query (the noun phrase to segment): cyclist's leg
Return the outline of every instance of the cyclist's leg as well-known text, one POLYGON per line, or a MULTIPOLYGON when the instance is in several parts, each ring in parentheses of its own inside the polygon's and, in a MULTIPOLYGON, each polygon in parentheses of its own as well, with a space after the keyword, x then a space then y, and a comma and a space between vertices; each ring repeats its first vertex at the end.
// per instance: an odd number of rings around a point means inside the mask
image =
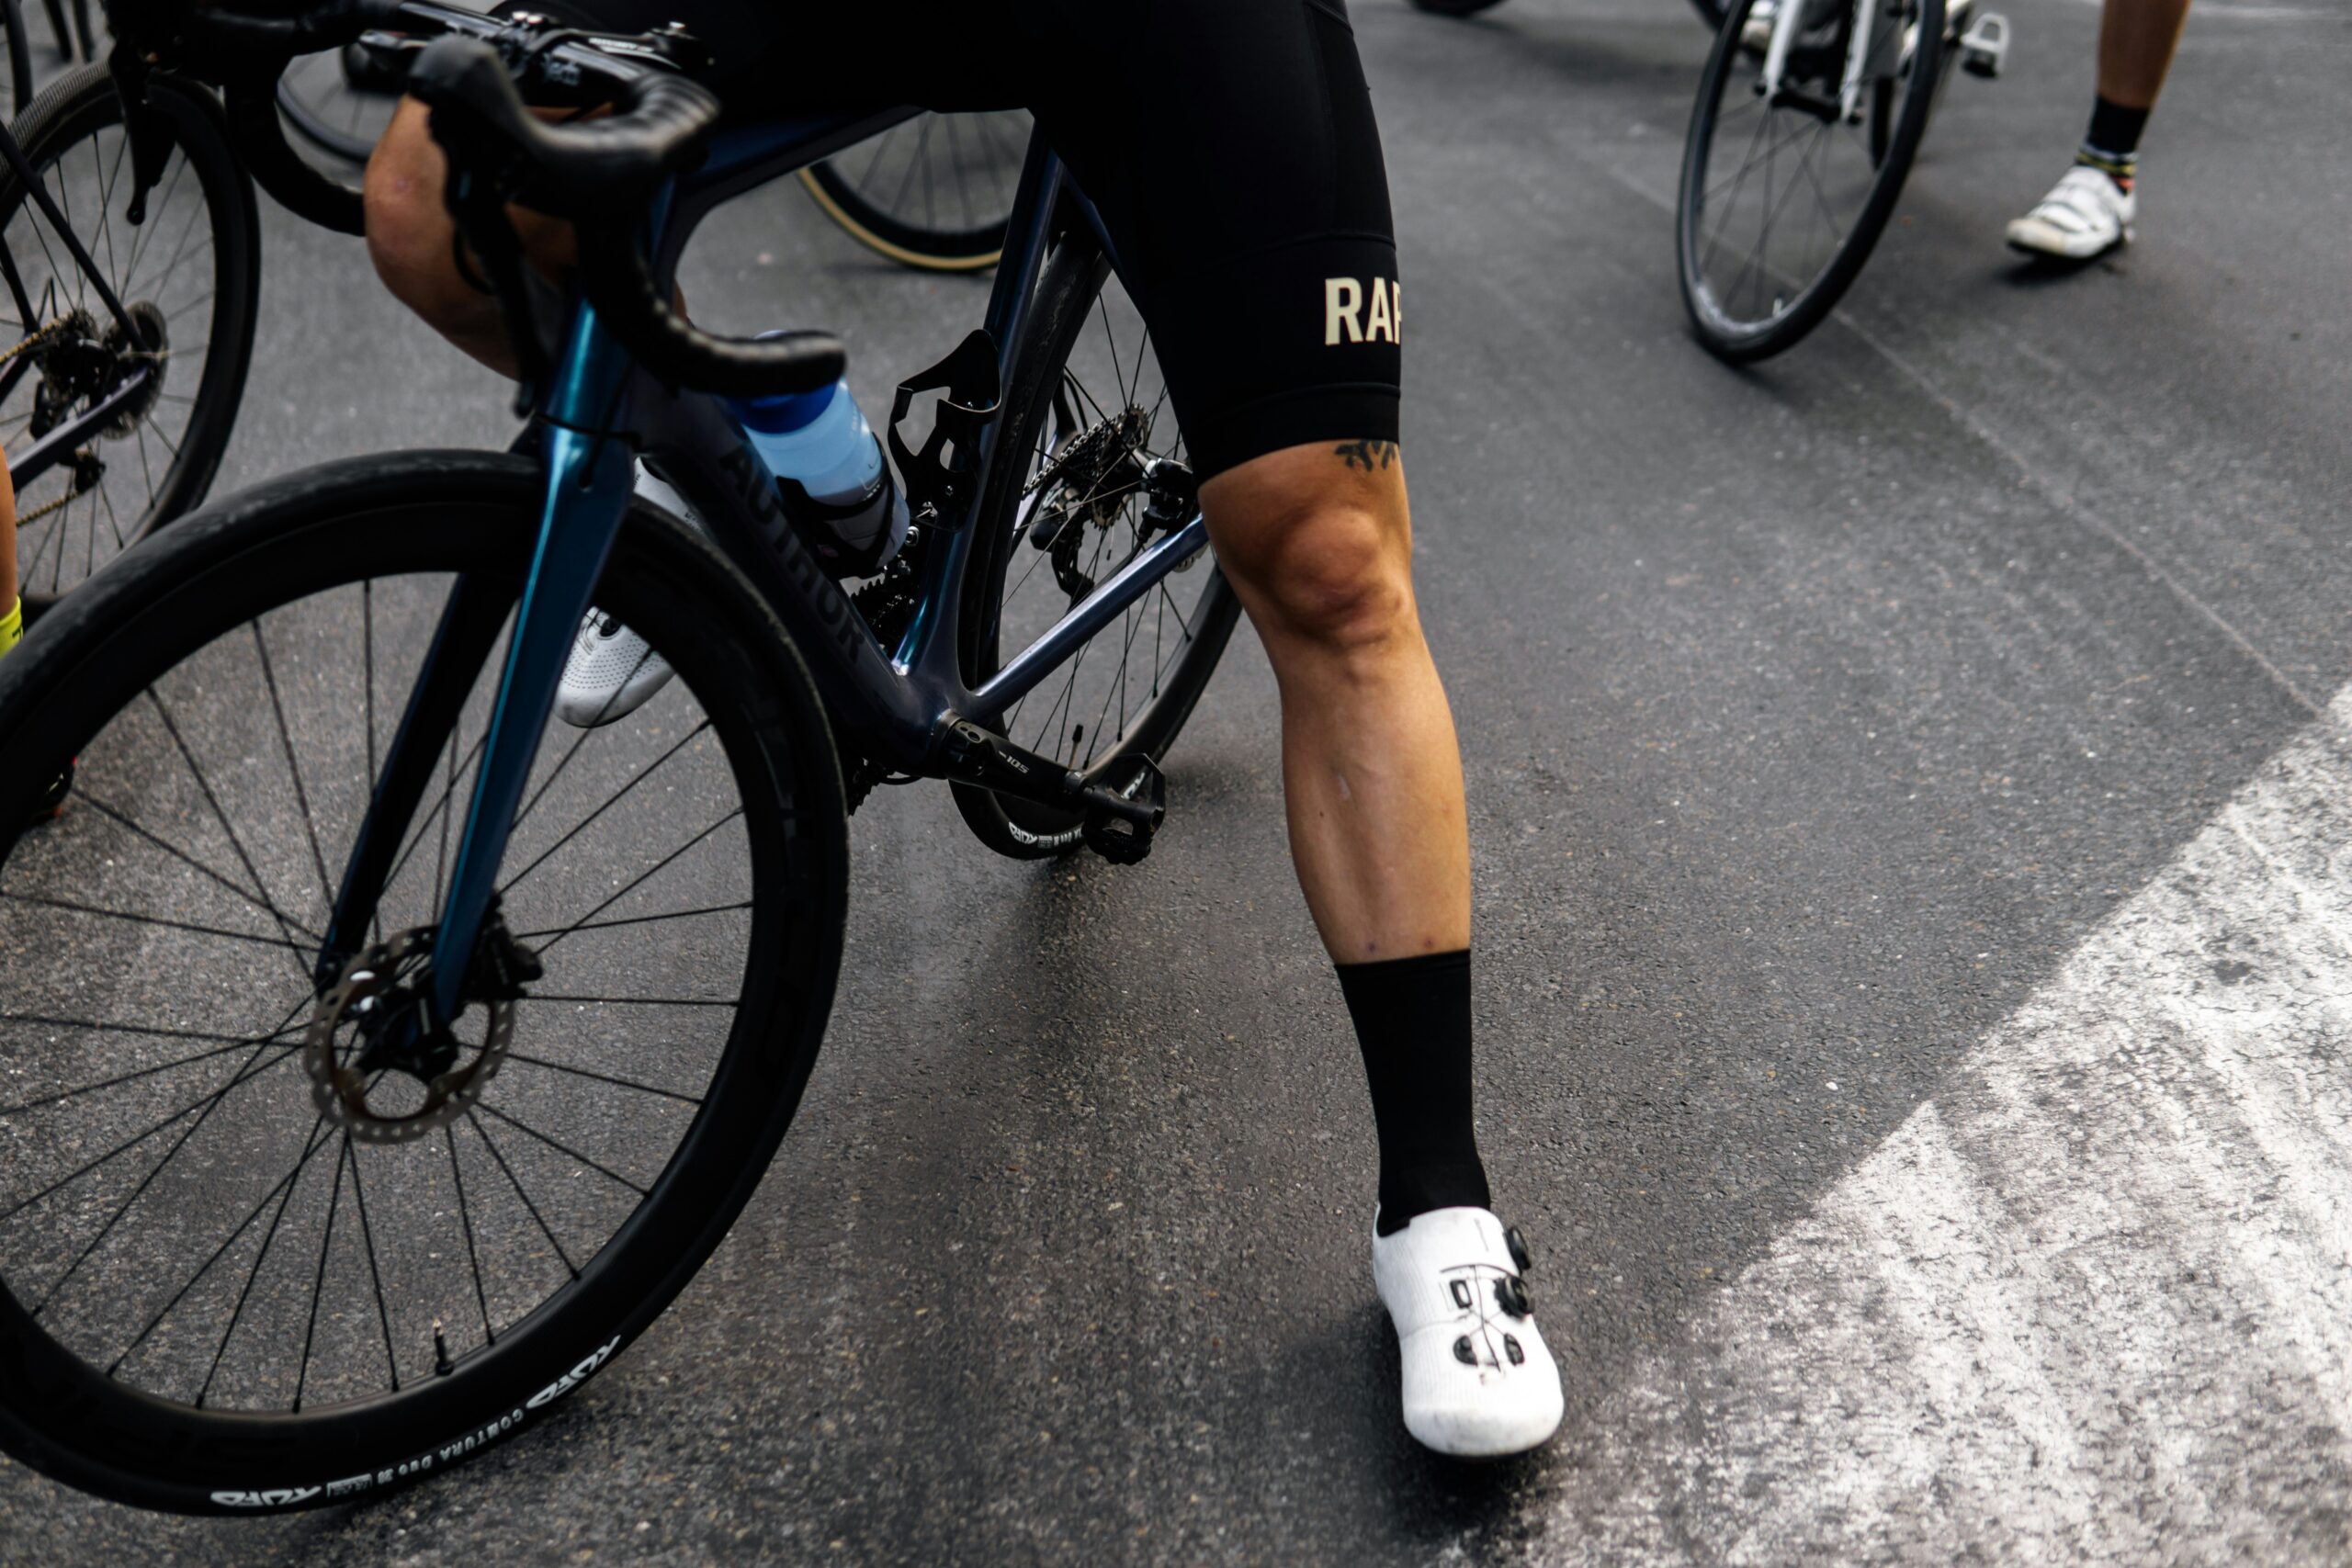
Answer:
POLYGON ((2008 227, 2008 243, 2021 250, 2077 261, 2097 255, 2130 239, 2136 216, 2136 178, 2139 140, 2173 61, 2190 0, 2105 0, 2098 47, 2097 96, 2087 131, 2066 175, 2042 201, 2008 227))
POLYGON ((1265 645, 1281 686, 1286 801, 1293 852, 1311 911, 1332 958, 1343 965, 1467 948, 1470 931, 1468 854, 1461 770, 1450 711, 1417 615, 1410 570, 1411 541, 1403 467, 1393 442, 1383 440, 1302 445, 1264 455, 1214 477, 1203 489, 1204 504, 1219 559, 1265 645))
POLYGON ((1382 1159, 1374 1275, 1401 1338, 1407 1426, 1423 1442, 1457 1454, 1514 1452, 1547 1438, 1561 1415, 1561 1384, 1517 1283, 1518 1262, 1493 1214, 1472 1126, 1470 888, 1462 774, 1453 721, 1419 621, 1410 571, 1411 534, 1398 441, 1402 298, 1379 137, 1350 26, 1337 0, 1199 0, 1133 8, 1046 0, 1035 7, 1091 69, 1059 69, 1038 115, 1103 215, 1123 270, 1143 306, 1197 471, 1212 541, 1273 663, 1282 699, 1286 802, 1297 871, 1353 1018, 1373 1100, 1382 1159))
POLYGON ((2108 0, 2103 9, 2098 55, 2098 96, 2113 104, 2144 112, 2153 107, 2169 71, 2189 6, 2189 0, 2108 0))

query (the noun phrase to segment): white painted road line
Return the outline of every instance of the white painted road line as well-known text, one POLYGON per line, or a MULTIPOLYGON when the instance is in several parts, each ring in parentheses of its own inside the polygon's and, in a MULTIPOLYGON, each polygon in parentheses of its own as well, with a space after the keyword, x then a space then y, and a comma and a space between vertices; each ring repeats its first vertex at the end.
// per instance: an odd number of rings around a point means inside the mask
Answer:
POLYGON ((1556 1562, 2312 1562, 2352 1561, 2352 689, 2346 689, 2144 888, 2112 913, 2049 983, 1970 1055, 1947 1091, 1917 1111, 1622 1392, 1611 1397, 1536 1554, 1556 1562))

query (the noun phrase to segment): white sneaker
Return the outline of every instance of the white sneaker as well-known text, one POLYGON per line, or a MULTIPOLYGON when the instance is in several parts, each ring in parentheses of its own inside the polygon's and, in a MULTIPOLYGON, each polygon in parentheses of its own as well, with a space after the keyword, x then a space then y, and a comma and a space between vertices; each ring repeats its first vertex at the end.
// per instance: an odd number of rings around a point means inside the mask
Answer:
POLYGON ((2135 195, 2122 189, 2105 172, 2079 163, 2068 170, 2052 191, 2024 217, 2010 221, 2007 230, 2007 244, 2019 251, 2069 260, 2088 260, 2131 240, 2136 208, 2135 195))
MULTIPOLYGON (((642 637, 592 605, 583 619, 565 667, 556 702, 556 713, 568 723, 583 729, 612 722, 639 708, 673 677, 674 671, 642 637)), ((678 492, 639 463, 636 469, 634 491, 700 528, 702 521, 678 492)))
POLYGON ((1416 1440, 1439 1452, 1463 1457, 1493 1457, 1525 1451, 1548 1440, 1563 1418, 1564 1394, 1557 1369, 1535 1325, 1523 1279, 1525 1250, 1490 1211, 1457 1206, 1419 1214, 1394 1235, 1374 1237, 1374 1281, 1400 1338, 1404 1423, 1416 1440))

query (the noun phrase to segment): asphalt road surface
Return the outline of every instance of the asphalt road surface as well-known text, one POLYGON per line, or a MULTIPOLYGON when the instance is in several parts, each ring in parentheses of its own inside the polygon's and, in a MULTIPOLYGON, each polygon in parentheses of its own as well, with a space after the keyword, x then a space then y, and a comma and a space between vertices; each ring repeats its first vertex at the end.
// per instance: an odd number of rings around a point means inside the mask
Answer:
MULTIPOLYGON (((1469 24, 1365 0, 1355 16, 1381 113, 1412 305, 1407 430, 1424 612, 1464 736, 1476 867, 1481 1125, 1502 1209, 1535 1240, 1540 1308, 1568 1381, 1567 1422, 1543 1453, 1475 1468, 1419 1452, 1397 1422, 1395 1349, 1367 1280, 1373 1139, 1351 1041, 1283 852, 1272 680, 1245 631, 1171 761, 1172 821, 1144 867, 1003 863, 973 842, 939 789, 885 791, 856 817, 850 952, 831 1038, 793 1134, 729 1241, 657 1327, 526 1437, 385 1501, 263 1521, 173 1520, 94 1502, 0 1462, 0 1559, 12 1562, 1777 1563, 1814 1561, 2316 1562, 2352 1557, 2352 916, 2351 558, 2346 130, 2335 105, 2352 18, 2328 4, 2201 0, 2146 147, 2140 243, 2066 276, 2018 265, 1998 234, 2061 171, 2085 117, 2098 11, 2081 0, 2015 0, 2008 77, 1955 83, 1884 243, 1838 317, 1785 359, 1736 374, 1690 343, 1673 283, 1671 208, 1682 125, 1706 38, 1675 0, 1515 0, 1469 24)), ((372 290, 360 249, 271 213, 254 376, 221 491, 352 451, 504 441, 502 394, 372 290)), ((729 329, 821 321, 842 331, 868 408, 975 321, 985 285, 879 266, 785 190, 714 222, 686 277, 698 312, 729 329)))

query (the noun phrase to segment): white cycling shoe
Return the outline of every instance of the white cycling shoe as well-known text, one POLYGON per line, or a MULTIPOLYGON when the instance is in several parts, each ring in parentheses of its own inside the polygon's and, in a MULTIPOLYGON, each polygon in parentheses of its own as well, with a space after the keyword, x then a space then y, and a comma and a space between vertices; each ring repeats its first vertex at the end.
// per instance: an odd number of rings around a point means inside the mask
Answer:
POLYGON ((1522 1273, 1526 1256, 1523 1244, 1485 1208, 1455 1207, 1422 1213, 1392 1235, 1374 1237, 1374 1286, 1399 1336, 1404 1420, 1410 1436, 1437 1452, 1462 1457, 1498 1457, 1532 1450, 1553 1436, 1563 1417, 1564 1394, 1557 1369, 1534 1323, 1522 1273))
POLYGON ((2089 260, 2130 241, 2137 205, 2134 194, 2121 189, 2107 173, 2079 163, 2068 170, 2052 191, 2025 216, 2011 221, 2007 228, 2007 243, 2020 252, 2074 261, 2089 260))
MULTIPOLYGON (((592 606, 582 622, 563 672, 556 702, 557 716, 575 727, 585 728, 610 723, 639 708, 673 678, 674 671, 639 635, 592 606)), ((701 519, 676 491, 639 464, 636 469, 634 491, 700 528, 701 519)))

